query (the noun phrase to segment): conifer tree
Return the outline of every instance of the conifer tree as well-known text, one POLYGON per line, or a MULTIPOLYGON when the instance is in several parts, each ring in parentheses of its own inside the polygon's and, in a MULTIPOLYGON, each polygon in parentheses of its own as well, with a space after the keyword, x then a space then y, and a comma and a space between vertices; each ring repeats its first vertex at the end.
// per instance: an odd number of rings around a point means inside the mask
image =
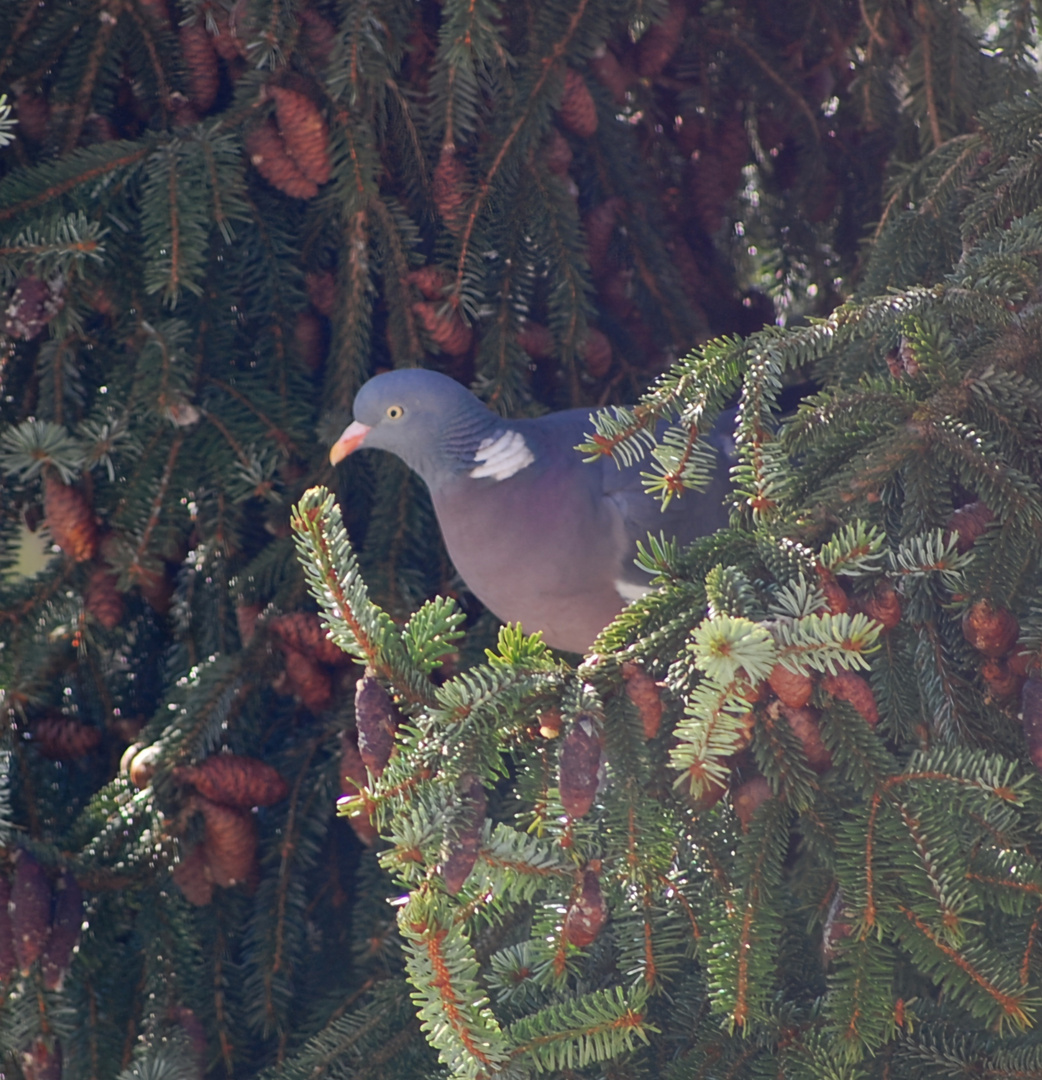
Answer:
POLYGON ((664 1077, 906 1078, 1041 1074, 1042 894, 1042 313, 1042 123, 1037 7, 1023 3, 622 0, 9 0, 0 6, 0 1049, 3 1074, 33 1078, 664 1077), (351 458, 336 475, 325 457, 360 385, 377 370, 426 364, 462 380, 504 415, 583 405, 593 410, 587 453, 644 461, 651 495, 680 499, 695 481, 691 448, 727 403, 739 404, 730 527, 685 549, 650 535, 639 556, 654 583, 578 658, 483 613, 443 553, 423 486, 393 459, 351 458))

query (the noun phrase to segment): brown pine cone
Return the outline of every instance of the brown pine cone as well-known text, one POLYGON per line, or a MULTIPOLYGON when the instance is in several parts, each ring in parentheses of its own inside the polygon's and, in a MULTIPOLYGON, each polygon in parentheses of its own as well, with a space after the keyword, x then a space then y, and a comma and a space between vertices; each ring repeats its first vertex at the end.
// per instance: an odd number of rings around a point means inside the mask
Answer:
POLYGON ((93 558, 97 547, 97 530, 92 510, 86 499, 78 489, 64 484, 54 470, 48 470, 45 481, 44 500, 44 514, 47 525, 54 541, 70 559, 76 562, 84 562, 93 558))
POLYGON ((555 128, 549 138, 549 142, 544 151, 544 159, 550 172, 561 177, 567 175, 573 159, 573 154, 567 139, 555 128))
POLYGON ((369 668, 356 684, 355 709, 355 720, 358 732, 358 748, 365 766, 378 778, 382 774, 391 757, 395 742, 395 736, 402 719, 401 715, 390 696, 372 672, 369 668))
POLYGON ((598 788, 603 739, 593 716, 588 713, 579 713, 563 742, 559 762, 559 790, 561 802, 567 814, 574 818, 583 817, 591 808, 598 788))
POLYGON ((546 327, 538 323, 527 321, 517 330, 517 341, 521 348, 534 360, 541 360, 553 358, 556 354, 556 345, 552 332, 546 327))
POLYGON ((589 61, 588 65, 596 80, 610 92, 617 104, 623 104, 626 100, 627 93, 637 80, 636 72, 630 67, 623 65, 612 51, 606 45, 600 44, 589 61))
POLYGON ((822 687, 834 697, 847 702, 874 728, 878 723, 879 715, 874 695, 870 685, 862 676, 850 671, 842 671, 835 675, 826 675, 822 680, 822 687))
POLYGON ((439 160, 434 170, 432 181, 434 202, 440 216, 447 229, 455 235, 461 231, 466 221, 464 208, 467 201, 467 176, 465 167, 458 157, 455 146, 449 142, 441 148, 439 160))
MULTIPOLYGON (((368 784, 369 780, 364 763, 358 749, 354 733, 345 731, 340 734, 340 748, 341 752, 340 771, 341 797, 355 797, 368 784)), ((348 822, 360 841, 368 847, 373 846, 380 837, 370 814, 361 811, 348 817, 348 822)))
POLYGON ((565 73, 564 88, 559 109, 559 115, 561 122, 565 128, 581 138, 588 138, 597 130, 598 118, 595 103, 583 77, 576 71, 570 68, 565 73))
POLYGON ((819 723, 821 714, 819 710, 810 706, 792 707, 779 700, 768 705, 768 714, 773 719, 783 718, 801 744, 810 766, 816 773, 824 773, 832 767, 831 754, 822 740, 819 723))
POLYGON ((812 678, 806 674, 793 672, 780 663, 774 665, 768 677, 769 686, 784 705, 794 708, 800 708, 806 705, 812 696, 814 684, 812 678))
POLYGON ((201 843, 186 857, 182 858, 173 868, 172 877, 188 901, 195 906, 205 906, 212 903, 214 884, 209 875, 205 845, 201 843))
POLYGON ((963 615, 962 624, 963 635, 969 644, 987 657, 998 658, 1006 656, 1012 649, 1019 635, 1019 626, 1017 620, 1008 609, 996 606, 985 598, 974 603, 963 615))
POLYGON ((640 77, 652 79, 660 75, 675 53, 682 40, 684 24, 686 17, 686 6, 683 0, 672 0, 663 20, 650 27, 639 41, 637 52, 637 69, 640 77))
POLYGON ((182 25, 178 32, 182 54, 187 69, 188 95, 192 104, 201 114, 209 111, 215 101, 219 85, 218 62, 211 37, 203 26, 196 24, 182 25))
POLYGON ((32 742, 43 755, 51 760, 62 761, 77 760, 96 748, 101 743, 102 733, 100 729, 58 712, 51 712, 32 723, 30 730, 32 742))
POLYGON ((297 313, 295 317, 292 342, 294 355, 308 371, 313 373, 320 370, 326 357, 327 344, 325 327, 321 318, 311 310, 305 310, 297 313))
POLYGON ((352 662, 351 657, 331 641, 318 615, 308 612, 294 612, 273 617, 268 622, 269 628, 284 647, 291 648, 308 655, 318 662, 334 666, 347 666, 352 662))
POLYGON ((1010 664, 1003 658, 988 658, 981 667, 981 674, 988 686, 990 694, 995 700, 1004 701, 1014 699, 1019 695, 1025 678, 1013 670, 1010 664))
POLYGON ((631 662, 624 662, 620 668, 625 684, 626 693, 637 710, 642 722, 645 739, 649 740, 655 738, 659 730, 663 713, 663 707, 659 685, 638 664, 631 662))
POLYGON ((581 350, 582 365, 593 378, 603 378, 611 368, 612 360, 612 347, 608 338, 600 331, 594 328, 588 328, 586 339, 581 350))
POLYGON ((608 910, 600 885, 599 876, 592 870, 588 869, 584 872, 581 892, 571 903, 565 915, 563 926, 563 937, 566 942, 580 948, 587 948, 595 941, 607 920, 608 910))
POLYGON ((252 164, 270 184, 289 196, 304 199, 312 198, 318 194, 318 185, 305 175, 289 155, 285 144, 273 120, 269 118, 249 132, 245 138, 245 147, 252 164))
POLYGON ((309 302, 319 313, 327 317, 331 315, 336 305, 337 295, 337 285, 335 276, 328 271, 319 271, 306 274, 305 283, 309 302))
POLYGON ((115 629, 123 619, 124 609, 123 597, 118 588, 118 577, 104 566, 97 566, 91 573, 84 595, 84 610, 91 618, 107 630, 115 629))
POLYGON ((286 797, 289 790, 287 782, 274 768, 259 759, 227 753, 217 753, 194 766, 181 767, 174 770, 174 778, 194 786, 199 793, 212 801, 225 806, 246 809, 256 806, 270 806, 286 797))
POLYGON ((301 26, 300 42, 309 59, 318 68, 324 67, 329 61, 336 39, 336 28, 318 12, 309 7, 297 13, 301 26))
POLYGON ((992 511, 984 502, 977 501, 963 506, 953 512, 947 523, 948 532, 957 534, 957 550, 961 553, 968 551, 994 518, 992 511))
POLYGON ((275 102, 278 129, 284 141, 287 152, 304 176, 318 185, 328 182, 332 174, 332 165, 329 150, 329 135, 326 123, 315 103, 303 93, 283 87, 269 85, 268 92, 275 102))
POLYGON ((860 599, 860 608, 866 615, 882 624, 884 629, 888 631, 893 629, 900 623, 901 615, 901 601, 891 582, 883 578, 874 587, 872 593, 860 599))
POLYGON ((757 809, 767 800, 772 797, 771 789, 766 779, 761 776, 754 776, 734 789, 731 795, 732 805, 736 815, 744 827, 748 828, 757 809))
POLYGON ((435 345, 449 356, 462 356, 470 350, 473 337, 473 330, 464 323, 458 312, 450 308, 446 310, 443 304, 426 301, 418 301, 412 304, 412 311, 423 329, 435 345))
POLYGON ((64 296, 60 279, 48 282, 30 274, 18 280, 4 310, 3 331, 11 336, 29 340, 37 336, 43 329, 64 307, 64 296))
POLYGON ((614 196, 595 206, 585 217, 583 223, 587 241, 588 259, 591 270, 595 277, 604 276, 609 267, 606 265, 609 247, 617 224, 625 205, 625 200, 618 196, 614 196))
POLYGON ((311 656, 291 647, 283 645, 285 660, 285 677, 290 691, 301 700, 305 707, 314 712, 324 709, 332 698, 332 683, 329 675, 311 656))
POLYGON ((444 267, 428 264, 413 270, 408 273, 406 280, 417 289, 421 296, 428 300, 443 300, 446 289, 452 279, 450 274, 444 267))
POLYGON ((17 94, 15 105, 18 122, 17 133, 33 142, 40 143, 46 140, 50 130, 50 107, 46 97, 24 90, 17 94))
POLYGON ((240 602, 236 605, 235 614, 240 640, 244 647, 248 646, 253 637, 256 630, 256 624, 263 609, 261 604, 240 602))
POLYGON ((205 818, 204 847, 208 877, 217 886, 225 888, 244 882, 250 877, 255 866, 258 839, 255 820, 249 812, 222 805, 200 796, 194 802, 205 818))
POLYGON ((834 574, 829 570, 819 567, 817 570, 818 582, 826 601, 827 611, 832 614, 841 614, 847 612, 850 606, 849 596, 834 574))
POLYGON ((447 839, 448 856, 442 864, 440 873, 448 893, 454 896, 459 893, 477 861, 480 848, 487 805, 487 798, 484 788, 479 779, 473 776, 464 776, 460 782, 460 800, 463 812, 462 817, 455 830, 447 839))
POLYGON ((19 855, 14 874, 9 907, 12 933, 12 944, 21 975, 27 976, 33 964, 42 953, 47 943, 50 933, 52 892, 48 879, 39 863, 27 851, 22 851, 19 855))

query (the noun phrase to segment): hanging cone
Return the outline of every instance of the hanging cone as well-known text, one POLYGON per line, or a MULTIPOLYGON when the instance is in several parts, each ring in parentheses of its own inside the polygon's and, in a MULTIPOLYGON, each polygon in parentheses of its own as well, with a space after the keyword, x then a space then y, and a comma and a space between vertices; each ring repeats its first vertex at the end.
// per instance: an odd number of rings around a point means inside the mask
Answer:
POLYGON ((963 506, 953 512, 947 523, 948 532, 957 534, 957 550, 961 553, 968 551, 995 517, 989 507, 982 502, 977 501, 963 506))
POLYGON ((329 135, 326 123, 315 103, 306 95, 284 87, 269 86, 268 93, 275 101, 277 126, 289 155, 305 177, 319 185, 328 182, 332 174, 332 165, 329 152, 329 135))
POLYGON ((819 723, 821 714, 819 710, 810 706, 792 707, 779 700, 770 704, 767 710, 770 717, 776 720, 783 717, 801 744, 810 766, 816 773, 823 773, 832 767, 831 754, 822 740, 819 723))
POLYGON ((47 282, 35 276, 27 276, 18 280, 4 310, 3 330, 10 336, 29 340, 37 336, 43 329, 64 307, 63 281, 59 278, 47 282))
POLYGON ((986 656, 994 658, 1004 657, 1011 651, 1019 635, 1019 626, 1017 620, 1008 609, 994 605, 986 598, 974 603, 963 615, 962 624, 963 635, 969 644, 986 656))
POLYGON ((44 487, 44 514, 47 526, 54 541, 69 558, 76 562, 88 561, 94 556, 97 545, 97 531, 92 509, 79 489, 64 484, 55 471, 48 469, 44 487))
POLYGON ((883 579, 876 583, 871 593, 859 599, 862 611, 871 618, 881 623, 886 631, 894 629, 900 622, 901 616, 901 600, 890 581, 883 579))
POLYGON ((416 288, 423 297, 428 300, 443 300, 446 289, 452 279, 448 271, 437 265, 425 265, 409 272, 407 276, 407 281, 416 288))
POLYGON ((681 42, 686 14, 686 4, 681 0, 672 0, 664 19, 650 27, 640 39, 637 50, 637 71, 642 78, 654 78, 660 74, 672 58, 681 42))
POLYGON ((114 630, 123 619, 124 605, 122 594, 118 590, 118 577, 103 566, 97 566, 91 573, 84 595, 84 609, 87 615, 107 630, 114 630))
POLYGON ((874 728, 878 723, 879 716, 874 694, 868 682, 858 674, 848 671, 842 671, 835 675, 827 675, 822 680, 822 687, 834 697, 847 702, 874 728))
POLYGON ((317 614, 306 612, 295 612, 276 616, 268 620, 268 627, 283 646, 304 653, 316 661, 333 666, 346 666, 353 662, 350 656, 331 641, 317 614))
POLYGON ((480 849, 488 797, 480 780, 473 776, 464 776, 460 782, 460 799, 463 811, 461 819, 446 841, 449 853, 441 868, 441 875, 447 891, 454 896, 459 893, 477 860, 480 849))
POLYGON ((998 701, 1008 701, 1014 699, 1019 695, 1025 678, 1015 671, 1005 658, 988 658, 981 667, 981 675, 987 684, 991 698, 998 701))
POLYGON ((454 234, 459 234, 465 223, 465 214, 464 209, 468 196, 466 171, 456 152, 455 146, 450 143, 443 146, 433 174, 433 200, 440 216, 447 229, 454 234))
POLYGON ((310 655, 284 645, 285 663, 284 672, 289 691, 301 700, 304 706, 313 712, 320 711, 328 705, 332 697, 332 683, 329 675, 310 655))
POLYGON ((663 707, 659 685, 635 662, 625 662, 620 666, 627 695, 637 710, 642 722, 645 739, 649 740, 655 738, 659 730, 663 713, 663 707))
POLYGON ((562 745, 559 763, 559 791, 562 804, 567 814, 574 818, 582 817, 591 809, 597 789, 602 755, 602 738, 592 714, 580 712, 562 745))
POLYGON ((303 173, 288 153, 284 142, 274 122, 270 118, 251 130, 245 137, 245 147, 252 164, 270 184, 289 196, 304 199, 312 198, 318 194, 318 185, 303 173))
POLYGON ((543 360, 553 358, 556 354, 556 344, 552 333, 546 326, 527 320, 517 331, 517 341, 521 348, 534 360, 543 360))
POLYGON ((251 875, 255 866, 258 839, 255 820, 249 812, 221 805, 199 796, 194 803, 201 811, 206 822, 204 844, 206 862, 209 879, 217 886, 227 888, 246 881, 251 875))
POLYGON ((594 378, 602 378, 610 371, 612 360, 612 347, 608 338, 600 331, 594 328, 588 328, 586 339, 581 350, 582 363, 587 372, 594 378))
POLYGON ((567 139, 554 127, 549 138, 549 142, 544 151, 544 159, 550 172, 561 177, 567 175, 573 159, 573 153, 567 139))
POLYGON ((595 206, 585 217, 583 221, 584 230, 586 235, 589 265, 595 277, 604 276, 608 269, 607 258, 611 239, 626 202, 619 196, 614 196, 595 206))
POLYGON ((591 870, 585 870, 581 892, 571 904, 566 913, 563 925, 563 937, 568 943, 580 948, 587 948, 594 942, 607 920, 608 912, 600 885, 598 874, 591 870))
POLYGON ((286 797, 290 788, 283 777, 273 768, 258 758, 218 752, 194 766, 176 768, 173 773, 176 779, 194 786, 197 791, 208 799, 225 806, 246 809, 256 806, 270 806, 286 797))
POLYGON ((17 96, 15 104, 16 115, 18 120, 17 133, 33 142, 40 143, 47 138, 50 128, 50 105, 45 97, 23 89, 17 96))
POLYGON ((617 104, 622 104, 626 101, 627 93, 637 80, 636 72, 630 67, 623 65, 612 51, 603 43, 595 49, 588 65, 596 80, 609 91, 617 104))
POLYGON ((369 670, 356 684, 355 707, 355 720, 358 732, 358 748, 364 763, 376 779, 381 775, 390 759, 394 745, 396 732, 402 720, 401 715, 387 692, 373 674, 369 670))
POLYGON ((309 302, 319 313, 327 317, 331 315, 336 305, 337 293, 337 285, 335 276, 328 271, 309 272, 305 277, 305 284, 309 302))
POLYGON ((787 706, 794 708, 799 708, 807 704, 812 696, 814 684, 812 678, 808 675, 791 671, 779 662, 772 669, 768 678, 768 684, 780 701, 787 706))
POLYGON ((58 761, 76 760, 83 757, 99 745, 102 738, 102 731, 95 726, 82 723, 73 717, 56 712, 52 712, 32 722, 30 729, 32 743, 46 758, 58 761))
POLYGON ((212 902, 214 886, 209 874, 205 844, 198 844, 187 857, 181 859, 172 869, 171 876, 189 902, 195 906, 206 906, 212 902))
POLYGON ((194 107, 201 114, 207 113, 215 101, 219 85, 218 59, 210 36, 202 25, 182 25, 178 32, 182 56, 187 69, 188 97, 194 107))
POLYGON ((312 8, 306 8, 297 14, 301 25, 300 42, 307 56, 315 67, 322 68, 328 63, 336 40, 336 27, 312 8))
POLYGON ((12 942, 19 969, 24 977, 28 974, 33 964, 45 948, 50 932, 52 894, 49 882, 41 866, 28 852, 22 851, 19 855, 15 870, 9 907, 12 933, 12 942))
POLYGON ((292 343, 294 355, 309 372, 316 372, 320 370, 325 359, 327 345, 325 327, 321 318, 309 309, 297 313, 294 323, 292 343))
MULTIPOLYGON (((341 761, 340 766, 341 798, 355 798, 368 783, 367 773, 356 743, 354 733, 345 731, 340 736, 341 761)), ((348 822, 360 841, 367 846, 372 847, 378 839, 379 835, 371 816, 360 806, 359 811, 348 816, 348 822)))
POLYGON ((235 612, 236 622, 241 642, 244 648, 249 645, 254 635, 258 619, 263 609, 261 604, 240 602, 236 605, 235 612))
POLYGON ((754 776, 734 789, 731 796, 733 809, 743 826, 748 828, 756 811, 772 794, 767 780, 761 776, 754 776))
POLYGON ((216 23, 218 32, 213 41, 213 46, 218 55, 230 64, 246 57, 246 42, 241 23, 244 5, 242 0, 236 0, 230 11, 221 4, 211 5, 209 10, 216 23))
POLYGON ((566 72, 563 92, 559 109, 559 115, 561 122, 565 128, 581 138, 588 138, 597 130, 598 122, 596 106, 584 79, 577 71, 570 68, 566 72))
POLYGON ((45 989, 53 991, 60 990, 66 973, 71 964, 74 948, 79 938, 83 918, 84 900, 82 891, 74 876, 66 871, 59 880, 57 889, 50 935, 41 960, 41 969, 45 989))
POLYGON ((432 341, 443 352, 450 356, 462 356, 469 351, 473 337, 472 329, 464 323, 458 312, 451 308, 445 309, 444 305, 427 301, 417 301, 412 306, 412 310, 421 326, 432 341))

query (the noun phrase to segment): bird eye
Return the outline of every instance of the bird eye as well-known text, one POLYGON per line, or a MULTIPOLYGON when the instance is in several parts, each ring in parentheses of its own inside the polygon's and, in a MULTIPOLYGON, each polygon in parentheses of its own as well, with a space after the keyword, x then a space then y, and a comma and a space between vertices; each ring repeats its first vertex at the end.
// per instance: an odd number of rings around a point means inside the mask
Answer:
POLYGON ((390 420, 397 420, 403 415, 404 411, 403 407, 399 405, 392 405, 387 408, 386 415, 390 420))

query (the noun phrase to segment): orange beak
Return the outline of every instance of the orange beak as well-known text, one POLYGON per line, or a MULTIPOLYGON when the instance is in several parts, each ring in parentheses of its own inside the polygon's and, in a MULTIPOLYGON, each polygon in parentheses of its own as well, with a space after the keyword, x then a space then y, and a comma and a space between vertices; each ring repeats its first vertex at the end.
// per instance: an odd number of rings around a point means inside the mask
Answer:
POLYGON ((334 466, 360 447, 371 428, 355 420, 345 430, 330 450, 329 455, 330 461, 334 466))

